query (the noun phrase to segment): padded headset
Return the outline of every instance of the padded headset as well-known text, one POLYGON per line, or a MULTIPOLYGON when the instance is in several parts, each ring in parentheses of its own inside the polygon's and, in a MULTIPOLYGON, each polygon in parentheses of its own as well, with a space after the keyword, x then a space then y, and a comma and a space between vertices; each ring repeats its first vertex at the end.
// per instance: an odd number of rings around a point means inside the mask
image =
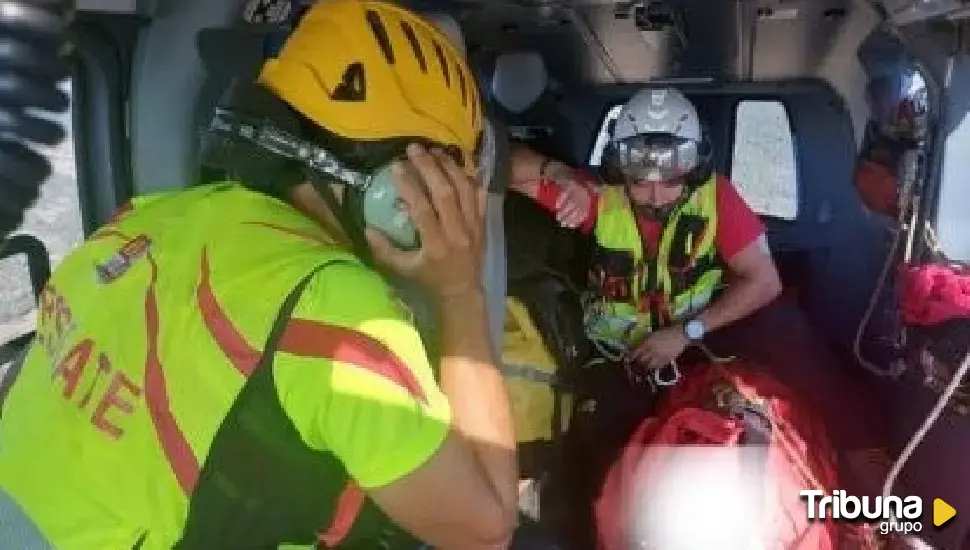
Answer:
MULTIPOLYGON (((218 107, 203 137, 210 154, 204 152, 202 157, 211 156, 211 148, 231 148, 233 143, 243 142, 279 158, 294 161, 304 168, 307 177, 343 224, 359 253, 368 255, 362 234, 364 226, 379 230, 400 249, 414 249, 420 245, 417 229, 408 215, 392 179, 390 162, 367 171, 351 169, 332 152, 301 135, 299 130, 286 131, 270 116, 258 116, 224 105, 218 107), (338 202, 330 185, 335 180, 348 185, 349 189, 342 202, 338 202)), ((490 122, 486 117, 478 153, 480 182, 488 188, 497 180, 496 171, 503 169, 497 157, 502 145, 495 142, 497 137, 490 122)), ((264 57, 274 57, 315 0, 301 0, 291 11, 285 22, 267 36, 264 45, 264 57)), ((241 90, 230 90, 224 99, 247 95, 252 92, 265 93, 257 86, 243 85, 241 90)), ((257 111, 267 109, 278 100, 268 94, 263 98, 250 98, 258 107, 257 111)), ((276 112, 277 116, 289 119, 288 113, 276 112)), ((260 182, 246 181, 251 186, 260 182)))
POLYGON ((226 139, 247 141, 277 156, 297 162, 316 175, 344 183, 361 195, 360 207, 365 225, 380 230, 398 247, 411 250, 419 245, 417 232, 412 220, 407 215, 391 177, 391 164, 385 164, 368 174, 349 169, 329 151, 312 142, 304 140, 277 127, 266 120, 253 120, 225 107, 217 107, 206 133, 226 139))
MULTIPOLYGON (((328 183, 334 180, 347 184, 351 189, 345 204, 353 205, 352 210, 365 226, 379 230, 400 249, 416 249, 420 244, 417 229, 408 215, 391 176, 391 163, 384 164, 367 173, 349 168, 331 152, 311 141, 305 140, 281 129, 266 119, 247 117, 227 107, 218 107, 205 133, 221 142, 243 140, 279 157, 297 162, 309 171, 315 187, 333 208, 336 202, 328 183)), ((496 137, 489 122, 485 122, 479 154, 480 161, 479 178, 482 184, 487 186, 495 176, 497 148, 496 137)), ((353 220, 341 220, 348 224, 353 220)))

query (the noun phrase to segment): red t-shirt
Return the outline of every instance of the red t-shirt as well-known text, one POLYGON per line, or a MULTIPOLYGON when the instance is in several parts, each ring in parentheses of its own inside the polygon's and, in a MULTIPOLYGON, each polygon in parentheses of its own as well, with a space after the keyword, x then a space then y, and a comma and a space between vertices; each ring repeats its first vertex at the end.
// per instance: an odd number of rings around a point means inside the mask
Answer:
MULTIPOLYGON (((716 200, 718 215, 718 222, 715 238, 715 246, 720 258, 728 261, 765 233, 765 227, 759 218, 745 202, 733 185, 725 177, 717 176, 716 183, 716 200)), ((645 248, 652 254, 656 253, 662 229, 662 222, 644 217, 638 217, 638 223, 645 248)), ((595 226, 597 207, 596 201, 597 195, 594 193, 589 216, 581 226, 580 231, 589 235, 595 226)), ((546 194, 539 197, 540 205, 554 213, 556 197, 546 194)), ((589 188, 593 188, 596 180, 590 174, 577 170, 577 179, 589 188)))

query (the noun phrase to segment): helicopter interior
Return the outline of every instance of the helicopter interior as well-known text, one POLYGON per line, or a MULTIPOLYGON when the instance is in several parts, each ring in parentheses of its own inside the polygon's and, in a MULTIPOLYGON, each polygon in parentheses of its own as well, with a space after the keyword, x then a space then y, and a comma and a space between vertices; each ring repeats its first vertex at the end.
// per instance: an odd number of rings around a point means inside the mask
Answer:
MULTIPOLYGON (((951 262, 970 262, 970 186, 966 182, 970 142, 970 4, 963 0, 501 0, 412 0, 406 4, 433 17, 467 52, 492 116, 509 134, 573 165, 596 169, 604 146, 603 136, 619 106, 644 85, 671 85, 683 91, 696 106, 712 146, 714 169, 730 178, 767 225, 770 249, 783 278, 786 309, 757 320, 758 333, 776 340, 774 351, 758 357, 783 372, 782 377, 826 413, 829 425, 845 424, 844 451, 880 448, 894 461, 938 399, 906 354, 889 265, 928 262, 942 251, 951 262), (904 215, 886 215, 869 209, 853 184, 876 114, 871 106, 870 83, 891 78, 916 105, 913 174, 900 178, 901 200, 909 201, 904 215), (777 326, 790 327, 783 333, 770 333, 777 326)), ((91 234, 120 205, 135 195, 187 186, 197 179, 200 131, 232 81, 251 78, 287 31, 288 17, 302 5, 295 0, 76 0, 77 14, 70 30, 75 49, 72 70, 73 133, 80 212, 84 234, 91 234)), ((901 470, 895 491, 945 500, 959 510, 970 509, 970 417, 952 408, 946 410, 901 470)), ((509 217, 523 211, 506 198, 507 176, 502 173, 490 191, 487 284, 491 302, 493 333, 500 334, 508 277, 529 235, 509 217)), ((33 290, 38 294, 52 267, 43 244, 25 234, 4 253, 28 257, 33 290)), ((935 548, 970 548, 970 517, 957 516, 945 529, 920 533, 935 548)), ((29 341, 29 334, 3 343, 0 362, 8 360, 29 341)), ((758 341, 744 347, 759 356, 758 341)))

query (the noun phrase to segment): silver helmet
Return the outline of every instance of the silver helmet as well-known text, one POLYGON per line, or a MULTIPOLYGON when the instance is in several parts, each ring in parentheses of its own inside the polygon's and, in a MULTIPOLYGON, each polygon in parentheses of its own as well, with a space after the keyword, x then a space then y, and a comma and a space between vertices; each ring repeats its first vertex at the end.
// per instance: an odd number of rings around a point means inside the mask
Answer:
POLYGON ((613 127, 605 158, 606 163, 634 181, 662 181, 675 180, 697 168, 701 161, 699 150, 703 139, 700 121, 695 107, 681 92, 673 88, 645 88, 637 93, 622 107, 613 127))

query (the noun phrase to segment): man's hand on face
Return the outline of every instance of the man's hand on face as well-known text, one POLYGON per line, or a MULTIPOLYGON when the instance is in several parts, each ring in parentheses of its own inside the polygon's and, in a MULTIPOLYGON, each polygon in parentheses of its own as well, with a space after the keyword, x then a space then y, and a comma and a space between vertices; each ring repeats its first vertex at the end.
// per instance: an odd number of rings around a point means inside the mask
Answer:
POLYGON ((420 235, 421 249, 413 251, 404 251, 394 247, 384 235, 373 229, 366 230, 376 260, 426 288, 437 296, 439 300, 448 302, 481 292, 481 271, 483 251, 486 191, 448 156, 439 150, 430 151, 419 145, 413 144, 407 148, 407 160, 395 163, 392 170, 394 182, 420 235))
POLYGON ((628 357, 626 361, 651 369, 658 369, 666 366, 679 357, 689 345, 689 340, 680 327, 675 326, 658 330, 649 334, 628 357))

